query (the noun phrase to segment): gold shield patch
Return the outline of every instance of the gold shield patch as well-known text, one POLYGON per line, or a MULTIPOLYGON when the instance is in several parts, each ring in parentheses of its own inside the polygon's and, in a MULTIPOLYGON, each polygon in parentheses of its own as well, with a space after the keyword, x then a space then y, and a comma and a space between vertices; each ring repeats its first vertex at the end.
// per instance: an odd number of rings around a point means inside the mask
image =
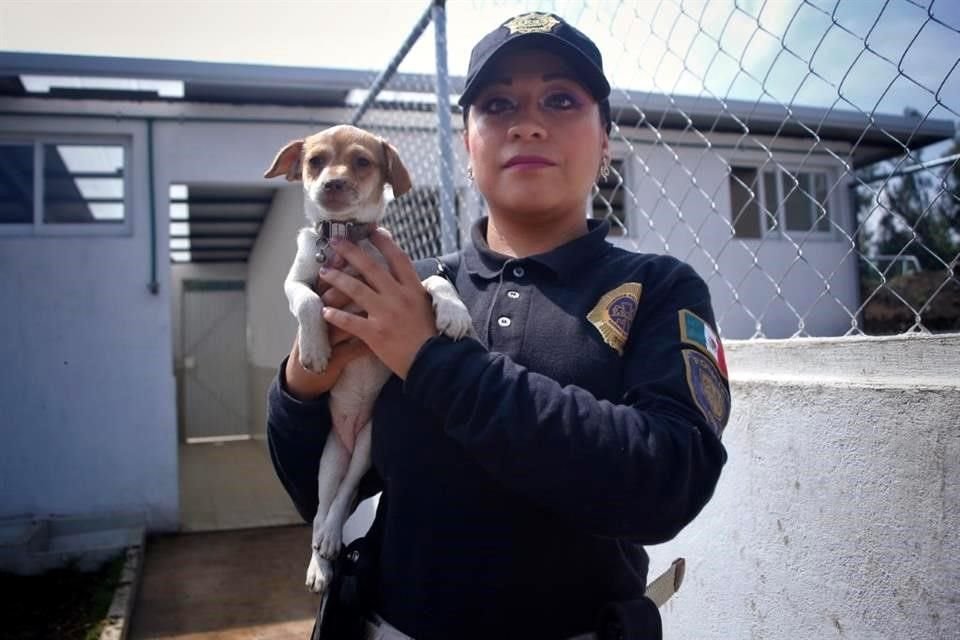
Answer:
POLYGON ((709 425, 720 438, 729 417, 730 407, 730 396, 715 365, 709 357, 698 351, 690 349, 683 349, 682 353, 685 365, 687 382, 692 398, 709 425))
POLYGON ((621 355, 637 310, 642 290, 642 283, 630 282, 622 285, 604 295, 587 316, 588 320, 597 328, 606 344, 615 350, 621 355))
POLYGON ((560 23, 554 16, 534 12, 515 17, 502 26, 508 28, 511 34, 542 33, 551 31, 560 23))

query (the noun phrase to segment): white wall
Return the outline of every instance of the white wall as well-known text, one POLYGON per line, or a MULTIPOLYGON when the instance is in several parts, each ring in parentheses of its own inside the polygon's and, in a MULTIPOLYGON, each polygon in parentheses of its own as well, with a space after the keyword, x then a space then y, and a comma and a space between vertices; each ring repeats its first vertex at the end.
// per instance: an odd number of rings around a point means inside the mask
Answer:
POLYGON ((687 557, 688 573, 681 590, 663 610, 666 638, 749 638, 759 640, 846 638, 877 640, 892 638, 935 639, 960 637, 956 596, 960 591, 960 433, 960 383, 956 374, 960 335, 938 337, 731 342, 726 345, 733 392, 733 415, 723 437, 730 456, 716 494, 698 518, 672 542, 650 549, 652 576, 665 569, 674 557, 687 557))
POLYGON ((252 366, 275 369, 290 350, 296 329, 296 321, 290 312, 283 288, 283 282, 292 263, 296 250, 296 238, 298 230, 307 223, 303 213, 303 192, 299 183, 293 183, 277 192, 251 253, 249 261, 248 300, 248 353, 252 366))
MULTIPOLYGON (((0 515, 57 513, 70 514, 112 510, 145 510, 151 529, 175 528, 178 508, 174 382, 171 361, 169 282, 167 269, 158 270, 160 295, 151 295, 147 286, 150 279, 150 250, 146 126, 128 121, 5 117, 0 131, 24 134, 105 134, 126 136, 130 141, 131 234, 119 236, 0 236, 0 337, 0 360, 5 366, 0 392, 0 439, 0 515)), ((164 240, 157 240, 163 266, 164 240)))

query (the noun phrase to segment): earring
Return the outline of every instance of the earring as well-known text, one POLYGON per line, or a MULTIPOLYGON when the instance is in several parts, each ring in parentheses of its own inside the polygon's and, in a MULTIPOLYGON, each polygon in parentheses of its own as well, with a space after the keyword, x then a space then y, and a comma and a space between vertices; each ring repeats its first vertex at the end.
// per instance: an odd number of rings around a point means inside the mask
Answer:
POLYGON ((474 175, 473 171, 472 166, 468 166, 466 170, 466 173, 468 180, 472 182, 474 179, 474 175))
POLYGON ((599 171, 599 176, 601 180, 605 181, 609 178, 610 172, 610 162, 608 158, 604 158, 601 163, 599 171))

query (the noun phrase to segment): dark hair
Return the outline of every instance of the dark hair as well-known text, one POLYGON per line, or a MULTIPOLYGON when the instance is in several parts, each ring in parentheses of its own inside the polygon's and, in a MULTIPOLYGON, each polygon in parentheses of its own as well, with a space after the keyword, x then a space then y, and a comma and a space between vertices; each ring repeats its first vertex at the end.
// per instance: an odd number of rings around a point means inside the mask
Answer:
MULTIPOLYGON (((608 97, 602 100, 603 101, 598 102, 598 108, 602 125, 609 136, 611 129, 611 111, 608 97)), ((468 118, 471 105, 468 104, 462 107, 463 126, 465 130, 468 128, 468 118)))

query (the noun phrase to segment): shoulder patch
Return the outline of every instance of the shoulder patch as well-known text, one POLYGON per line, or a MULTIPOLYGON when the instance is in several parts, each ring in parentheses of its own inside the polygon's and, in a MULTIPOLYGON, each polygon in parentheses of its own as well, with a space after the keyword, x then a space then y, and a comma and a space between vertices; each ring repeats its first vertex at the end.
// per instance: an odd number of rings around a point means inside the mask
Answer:
POLYGON ((696 405, 718 437, 720 437, 729 417, 731 403, 729 393, 713 362, 701 352, 690 349, 681 349, 684 361, 688 386, 692 397, 696 405))
POLYGON ((624 284, 605 294, 589 313, 586 317, 600 333, 605 343, 622 355, 637 309, 642 290, 642 283, 631 282, 624 284))
POLYGON ((709 324, 701 318, 687 309, 680 309, 679 314, 679 321, 681 342, 694 346, 712 358, 714 363, 722 375, 727 378, 728 374, 722 342, 709 324))

